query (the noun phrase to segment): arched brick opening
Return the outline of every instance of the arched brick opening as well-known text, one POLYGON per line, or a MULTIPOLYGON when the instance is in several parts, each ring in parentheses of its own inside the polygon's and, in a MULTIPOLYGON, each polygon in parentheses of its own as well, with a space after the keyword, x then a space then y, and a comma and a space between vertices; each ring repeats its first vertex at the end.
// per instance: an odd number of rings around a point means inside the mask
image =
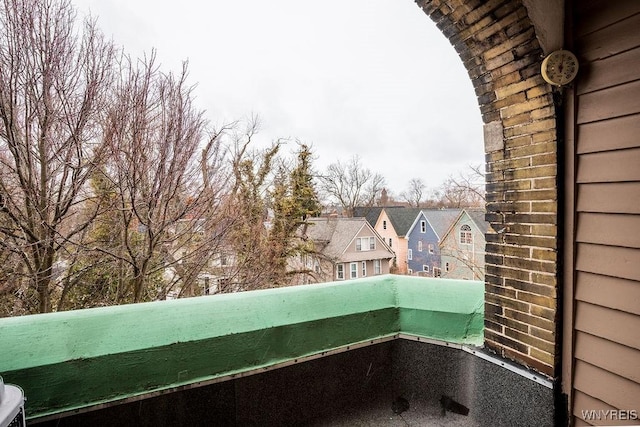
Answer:
POLYGON ((503 356, 513 359, 550 377, 556 376, 555 368, 558 364, 557 312, 558 258, 557 219, 558 215, 556 114, 551 88, 540 76, 542 53, 533 25, 521 0, 416 0, 416 2, 436 24, 458 52, 473 82, 484 124, 487 180, 487 219, 498 233, 487 235, 485 299, 485 345, 503 356))

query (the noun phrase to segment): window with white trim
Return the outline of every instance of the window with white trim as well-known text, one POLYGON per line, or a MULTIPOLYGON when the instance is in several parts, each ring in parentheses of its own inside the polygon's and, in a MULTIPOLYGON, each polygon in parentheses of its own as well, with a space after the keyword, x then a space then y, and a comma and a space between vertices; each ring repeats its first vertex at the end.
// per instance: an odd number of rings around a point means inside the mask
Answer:
POLYGON ((350 278, 353 279, 357 278, 358 276, 358 267, 357 263, 354 262, 350 264, 350 278))
POLYGON ((345 278, 344 271, 344 264, 337 264, 336 269, 336 276, 338 280, 342 280, 345 278))
POLYGON ((432 243, 428 244, 428 253, 430 254, 434 254, 434 244, 430 244, 432 243))
POLYGON ((408 260, 412 260, 412 249, 408 249, 408 253, 407 256, 408 260))
POLYGON ((441 277, 441 269, 437 267, 434 267, 433 269, 433 273, 434 277, 441 277))
POLYGON ((362 265, 362 272, 361 270, 362 276, 362 277, 366 277, 367 275, 366 261, 362 261, 361 267, 362 265))
POLYGON ((380 275, 381 273, 381 260, 377 259, 375 260, 374 261, 374 275, 380 275))
POLYGON ((423 243, 422 241, 418 241, 418 251, 421 252, 423 251, 423 243))
POLYGON ((383 229, 386 230, 387 228, 387 221, 385 220, 383 220, 383 229))
POLYGON ((390 238, 388 239, 389 245, 390 249, 392 246, 392 238, 390 238))
POLYGON ((426 233, 426 220, 421 220, 420 223, 420 232, 422 233, 426 233))
POLYGON ((445 272, 449 272, 450 270, 450 266, 449 262, 446 262, 445 265, 445 272))
POLYGON ((356 251, 364 251, 375 250, 375 237, 363 237, 361 238, 357 238, 355 242, 356 247, 356 251))
POLYGON ((429 272, 430 270, 429 265, 423 265, 423 271, 425 272, 429 272))
POLYGON ((471 227, 467 224, 465 224, 460 227, 460 243, 463 244, 472 244, 472 236, 471 227))

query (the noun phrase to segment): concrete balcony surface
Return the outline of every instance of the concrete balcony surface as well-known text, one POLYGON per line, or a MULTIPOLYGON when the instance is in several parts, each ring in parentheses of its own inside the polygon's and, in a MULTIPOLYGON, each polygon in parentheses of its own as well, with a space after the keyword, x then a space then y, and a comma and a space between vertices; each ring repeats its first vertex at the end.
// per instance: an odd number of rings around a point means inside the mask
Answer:
POLYGON ((479 348, 483 339, 483 282, 415 278, 389 275, 343 282, 320 284, 13 318, 0 319, 0 373, 7 383, 19 384, 25 391, 27 416, 31 423, 50 425, 339 425, 481 425, 486 418, 513 425, 514 414, 524 412, 539 421, 553 412, 539 402, 547 401, 550 387, 530 374, 519 375, 492 362, 479 348), (518 385, 519 391, 502 396, 502 391, 518 385))

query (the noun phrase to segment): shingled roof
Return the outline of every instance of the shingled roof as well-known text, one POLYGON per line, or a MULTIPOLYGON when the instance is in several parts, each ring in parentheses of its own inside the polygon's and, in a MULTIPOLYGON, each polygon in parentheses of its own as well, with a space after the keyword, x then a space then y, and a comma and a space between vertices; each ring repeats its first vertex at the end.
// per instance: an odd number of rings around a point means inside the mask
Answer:
POLYGON ((353 217, 362 217, 366 219, 369 224, 373 227, 375 227, 377 221, 382 211, 383 207, 375 206, 370 206, 368 207, 355 207, 353 213, 353 217))
POLYGON ((462 209, 457 208, 453 209, 423 209, 422 212, 437 235, 439 239, 443 238, 447 231, 456 220, 462 211, 462 209))
POLYGON ((466 213, 471 220, 476 224, 481 233, 486 235, 489 231, 493 232, 491 226, 485 219, 485 212, 483 209, 473 208, 465 208, 460 211, 460 213, 453 223, 452 223, 444 234, 440 239, 442 241, 448 234, 453 232, 454 226, 458 223, 459 219, 466 213))
POLYGON ((411 228, 421 210, 422 209, 417 208, 395 207, 388 207, 384 209, 392 224, 392 225, 398 236, 406 236, 411 228))
MULTIPOLYGON (((341 259, 347 248, 363 227, 368 227, 373 234, 377 236, 377 234, 373 228, 369 226, 365 218, 313 218, 308 220, 308 225, 305 231, 305 235, 317 245, 317 250, 329 259, 336 260, 341 259)), ((360 254, 351 254, 349 260, 355 261, 361 259, 377 259, 392 258, 394 254, 392 250, 387 247, 385 242, 378 237, 380 243, 376 247, 376 251, 365 251, 360 254)))
POLYGON ((491 226, 485 219, 485 211, 482 209, 465 209, 465 210, 474 222, 485 235, 489 230, 491 226))

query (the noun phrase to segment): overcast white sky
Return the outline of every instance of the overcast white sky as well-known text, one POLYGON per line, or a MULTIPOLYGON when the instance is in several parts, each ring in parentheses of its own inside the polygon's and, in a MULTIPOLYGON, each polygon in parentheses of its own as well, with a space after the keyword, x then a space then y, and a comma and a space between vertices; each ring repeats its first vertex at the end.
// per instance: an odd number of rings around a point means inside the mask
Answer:
POLYGON ((183 60, 189 60, 191 83, 196 84, 197 101, 213 124, 221 124, 258 114, 261 119, 260 143, 264 144, 281 137, 296 138, 312 145, 317 156, 316 167, 321 170, 339 159, 346 161, 358 153, 364 166, 384 175, 393 194, 402 192, 411 178, 422 178, 429 187, 437 187, 449 174, 484 161, 481 117, 470 80, 454 49, 426 15, 410 0, 269 0, 182 0, 178 2, 161 0, 71 0, 82 15, 90 12, 97 17, 101 30, 134 57, 155 48, 163 71, 179 71, 183 60))

